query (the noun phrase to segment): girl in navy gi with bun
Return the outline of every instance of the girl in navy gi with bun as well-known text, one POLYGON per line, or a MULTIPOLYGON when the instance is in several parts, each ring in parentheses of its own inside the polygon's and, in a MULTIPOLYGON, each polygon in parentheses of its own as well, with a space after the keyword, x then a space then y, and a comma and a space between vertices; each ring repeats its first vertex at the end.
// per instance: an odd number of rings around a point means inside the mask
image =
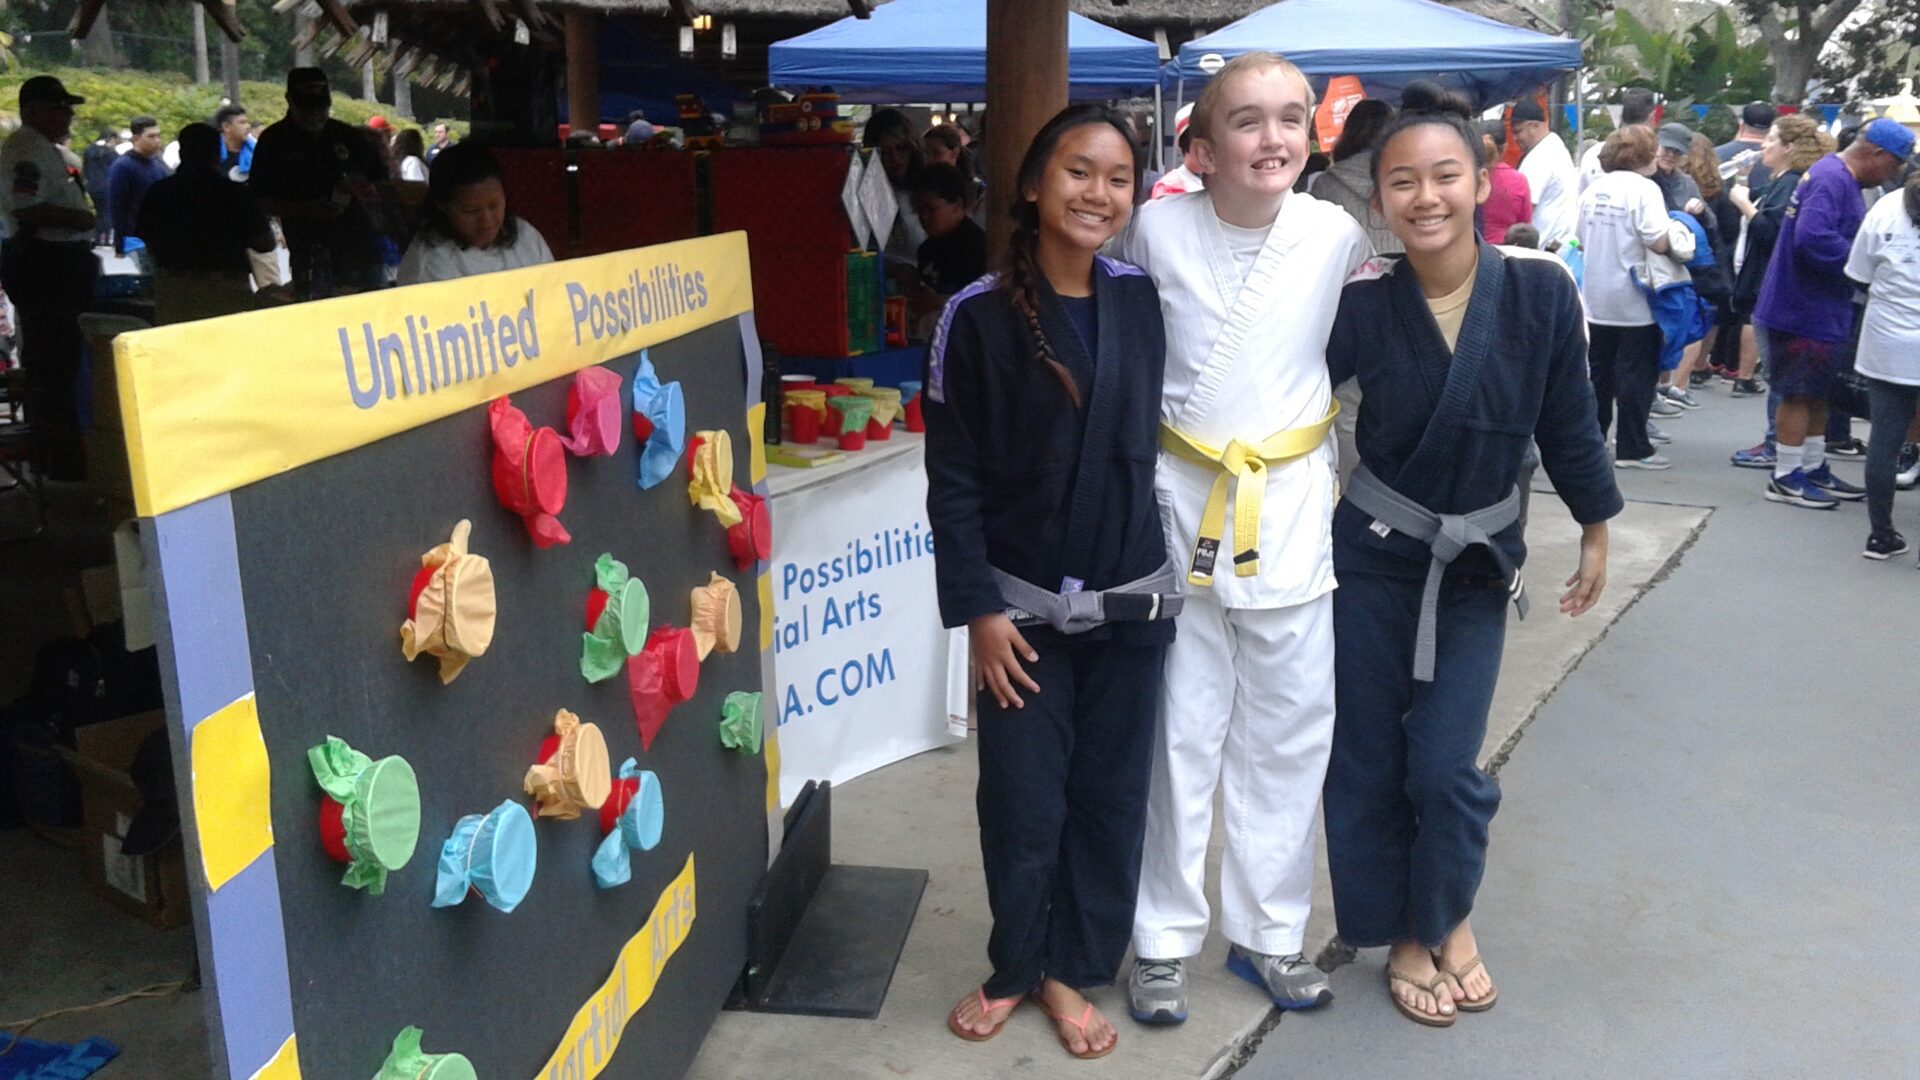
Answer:
POLYGON ((1477 764, 1499 668, 1509 600, 1526 612, 1520 569, 1525 557, 1518 482, 1530 439, 1557 491, 1583 530, 1579 565, 1560 598, 1560 611, 1578 616, 1592 607, 1605 587, 1608 519, 1623 508, 1596 416, 1581 299, 1567 268, 1552 255, 1485 244, 1474 235, 1473 212, 1489 193, 1489 173, 1464 100, 1429 83, 1407 88, 1401 114, 1375 144, 1373 205, 1407 249, 1403 259, 1371 261, 1352 277, 1343 292, 1327 355, 1334 384, 1357 376, 1363 396, 1356 433, 1360 465, 1333 516, 1337 716, 1323 798, 1338 934, 1354 947, 1390 946, 1386 971, 1394 1003, 1410 1020, 1437 1028, 1493 1006, 1498 994, 1467 919, 1484 869, 1489 823, 1499 803, 1497 785, 1477 764))
POLYGON ((938 598, 944 625, 969 629, 979 714, 977 810, 993 925, 987 950, 993 974, 955 1006, 947 1025, 962 1039, 993 1038, 1029 996, 1054 1020, 1061 1043, 1074 1057, 1102 1057, 1117 1044, 1117 1031, 1080 992, 1115 980, 1132 928, 1163 658, 1179 605, 1178 576, 1169 564, 1153 483, 1165 345, 1157 292, 1142 270, 1096 254, 1129 220, 1134 199, 1135 153, 1123 116, 1102 106, 1076 106, 1043 126, 1021 162, 1006 266, 959 291, 944 309, 930 347, 926 389, 928 512, 935 540, 938 598))

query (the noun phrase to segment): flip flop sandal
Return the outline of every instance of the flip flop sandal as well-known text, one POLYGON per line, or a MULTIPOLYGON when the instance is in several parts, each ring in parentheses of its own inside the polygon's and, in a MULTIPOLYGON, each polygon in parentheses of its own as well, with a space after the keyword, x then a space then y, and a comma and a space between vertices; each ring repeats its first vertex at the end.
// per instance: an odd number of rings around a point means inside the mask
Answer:
POLYGON ((982 1016, 990 1016, 992 1011, 1003 1006, 1012 1006, 1004 1017, 987 1032, 982 1034, 972 1030, 960 1021, 957 1007, 948 1015, 948 1027, 953 1034, 967 1041, 978 1042, 988 1041, 1000 1034, 1014 1010, 1023 999, 1021 995, 1006 998, 990 999, 985 996, 983 988, 977 988, 975 993, 978 997, 982 1016))
MULTIPOLYGON (((1469 961, 1457 968, 1449 968, 1436 953, 1433 958, 1437 969, 1444 975, 1453 978, 1461 987, 1464 995, 1464 979, 1476 968, 1484 968, 1484 964, 1477 952, 1469 961)), ((1456 1009, 1463 1012, 1478 1013, 1492 1009, 1498 998, 1498 986, 1493 986, 1489 975, 1489 990, 1484 997, 1471 1001, 1461 997, 1455 1000, 1456 1009)))
POLYGON ((1400 972, 1387 968, 1389 996, 1396 1008, 1406 1017, 1421 1025, 1434 1028, 1447 1028, 1454 1024, 1457 1015, 1424 1012, 1404 1002, 1393 990, 1392 984, 1396 981, 1433 995, 1437 1001, 1438 989, 1444 985, 1447 977, 1445 973, 1439 972, 1427 983, 1423 984, 1400 972))
POLYGON ((1119 1039, 1117 1029, 1113 1038, 1103 1049, 1092 1049, 1093 1041, 1086 1033, 1086 1025, 1094 1013, 1094 1005, 1089 1001, 1079 1018, 1075 1019, 1053 1012, 1036 996, 1035 1001, 1055 1024, 1063 1023, 1070 1024, 1079 1030, 1082 1038, 1090 1048, 1085 1052, 1074 1052, 1067 1037, 1056 1028, 1056 1033, 1061 1044, 1071 1056, 1083 1060, 1094 1060, 1108 1055, 1117 1046, 1119 1039))

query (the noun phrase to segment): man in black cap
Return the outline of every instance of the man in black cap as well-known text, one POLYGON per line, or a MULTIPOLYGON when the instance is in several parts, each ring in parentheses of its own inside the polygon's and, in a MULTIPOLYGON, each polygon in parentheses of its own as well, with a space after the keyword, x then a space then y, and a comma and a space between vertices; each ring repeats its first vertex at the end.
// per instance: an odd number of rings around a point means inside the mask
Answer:
POLYGON ((22 361, 27 381, 27 421, 32 425, 37 470, 49 481, 85 480, 84 451, 79 421, 77 384, 82 346, 78 318, 92 297, 99 262, 90 247, 97 219, 86 194, 80 160, 61 145, 70 132, 75 106, 84 102, 51 76, 35 76, 21 84, 19 102, 22 126, 0 146, 0 202, 8 239, 0 251, 0 283, 19 311, 22 361))
POLYGON ((1736 175, 1745 178, 1750 190, 1757 193, 1765 188, 1770 178, 1770 170, 1760 162, 1760 152, 1764 138, 1776 119, 1776 111, 1769 103, 1755 102, 1742 108, 1739 129, 1735 139, 1716 147, 1716 155, 1721 163, 1736 162, 1736 175))
POLYGON ((287 77, 288 116, 266 128, 257 140, 248 183, 264 212, 279 218, 288 244, 295 294, 302 300, 376 289, 385 282, 378 238, 367 205, 389 177, 383 156, 361 130, 331 117, 331 90, 321 68, 294 68, 287 77))
POLYGON ((1535 100, 1523 99, 1514 105, 1510 119, 1515 140, 1523 152, 1519 170, 1533 194, 1533 224, 1539 233, 1541 249, 1554 251, 1576 235, 1579 206, 1579 175, 1566 144, 1552 132, 1543 109, 1535 100))

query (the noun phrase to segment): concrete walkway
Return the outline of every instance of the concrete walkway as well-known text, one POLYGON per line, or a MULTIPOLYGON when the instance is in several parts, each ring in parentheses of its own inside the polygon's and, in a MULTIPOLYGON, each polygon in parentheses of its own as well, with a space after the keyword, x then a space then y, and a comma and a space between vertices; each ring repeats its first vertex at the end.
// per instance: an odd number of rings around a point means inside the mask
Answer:
MULTIPOLYGON (((958 997, 985 976, 984 944, 989 927, 973 804, 975 748, 965 745, 915 757, 849 783, 835 792, 835 854, 839 862, 926 867, 933 876, 882 1014, 875 1022, 725 1013, 717 1022, 690 1074, 700 1080, 731 1080, 746 1076, 880 1080, 897 1077, 973 1080, 984 1077, 1076 1075, 1143 1078, 1221 1076, 1243 1068, 1256 1046, 1277 1047, 1308 1022, 1282 1022, 1254 989, 1223 971, 1225 944, 1216 934, 1190 969, 1192 1020, 1177 1028, 1145 1028, 1124 1019, 1124 1002, 1115 989, 1095 998, 1121 1024, 1120 1051, 1096 1063, 1067 1060, 1040 1012, 1024 1007, 1001 1036, 987 1044, 967 1044, 947 1033, 943 1019, 958 997)), ((1708 519, 1708 510, 1693 506, 1634 503, 1614 531, 1610 589, 1599 609, 1576 621, 1556 615, 1552 599, 1577 562, 1577 529, 1551 494, 1536 497, 1530 536, 1535 616, 1513 624, 1483 760, 1496 761, 1511 751, 1554 689, 1660 577, 1708 519)), ((1323 856, 1309 932, 1309 955, 1318 955, 1334 931, 1323 856)))
MULTIPOLYGON (((1676 436, 1671 473, 1623 475, 1628 498, 1713 506, 1712 517, 1669 575, 1628 611, 1547 702, 1501 771, 1504 800, 1474 924, 1502 997, 1497 1009, 1438 1032, 1415 1027, 1392 1010, 1381 972, 1384 950, 1369 951, 1333 974, 1338 1001, 1320 1014, 1285 1017, 1265 1035, 1241 1080, 1287 1077, 1864 1077, 1920 1075, 1920 1049, 1908 976, 1920 968, 1920 947, 1910 923, 1920 894, 1919 669, 1913 651, 1920 624, 1920 578, 1911 555, 1886 564, 1860 558, 1867 531, 1862 505, 1817 513, 1763 502, 1764 473, 1728 468, 1725 454, 1759 434, 1761 409, 1714 386, 1707 408, 1665 425, 1676 436)), ((1896 527, 1920 537, 1920 496, 1896 502, 1896 527)), ((1860 465, 1845 463, 1838 472, 1858 483, 1860 465)))

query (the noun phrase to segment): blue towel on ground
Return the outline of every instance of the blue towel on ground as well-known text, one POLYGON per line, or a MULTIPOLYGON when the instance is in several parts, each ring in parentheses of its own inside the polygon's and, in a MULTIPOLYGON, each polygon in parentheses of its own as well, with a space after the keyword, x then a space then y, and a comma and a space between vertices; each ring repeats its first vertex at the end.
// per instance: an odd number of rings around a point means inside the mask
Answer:
POLYGON ((93 1074, 118 1056, 120 1051, 116 1044, 94 1036, 74 1045, 49 1043, 31 1039, 16 1039, 5 1033, 0 1033, 0 1080, 80 1080, 93 1074))

